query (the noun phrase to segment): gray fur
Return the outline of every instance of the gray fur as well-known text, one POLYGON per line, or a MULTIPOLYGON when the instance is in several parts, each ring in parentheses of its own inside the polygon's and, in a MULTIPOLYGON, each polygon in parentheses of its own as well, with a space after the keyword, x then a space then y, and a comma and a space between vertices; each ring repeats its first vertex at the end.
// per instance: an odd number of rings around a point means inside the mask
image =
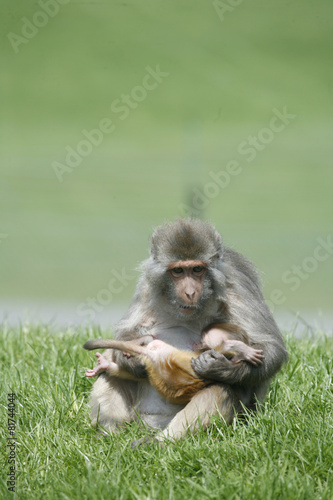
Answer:
MULTIPOLYGON (((165 406, 156 425, 163 426, 170 422, 159 438, 178 437, 185 434, 188 424, 192 428, 196 427, 199 418, 204 425, 209 425, 209 416, 219 411, 227 422, 231 422, 235 410, 240 410, 242 404, 252 409, 256 400, 262 401, 268 389, 270 380, 288 357, 282 337, 262 295, 258 275, 252 264, 240 254, 223 246, 221 237, 210 223, 194 219, 180 219, 159 227, 154 231, 151 242, 151 255, 141 266, 141 276, 130 309, 116 327, 116 339, 129 340, 149 333, 158 335, 159 331, 167 332, 172 330, 181 343, 184 328, 198 335, 210 323, 234 323, 246 331, 252 348, 263 349, 265 358, 262 365, 256 367, 246 362, 235 364, 214 351, 203 352, 193 363, 194 368, 200 376, 218 383, 200 392, 185 408, 165 406), (208 269, 204 279, 202 296, 194 313, 190 318, 184 318, 176 304, 172 284, 167 275, 167 264, 181 260, 201 260, 207 262, 208 269)), ((94 423, 98 420, 103 425, 112 429, 119 422, 132 420, 150 392, 146 382, 116 381, 104 374, 96 380, 92 393, 92 415, 94 423)), ((136 359, 126 359, 121 353, 108 350, 105 355, 133 373, 137 377, 146 377, 145 366, 136 359)))
POLYGON ((156 261, 167 266, 169 262, 180 260, 187 260, 194 259, 211 261, 216 255, 222 253, 222 240, 220 236, 210 223, 196 219, 179 219, 173 223, 168 223, 155 229, 151 241, 151 254, 156 261))

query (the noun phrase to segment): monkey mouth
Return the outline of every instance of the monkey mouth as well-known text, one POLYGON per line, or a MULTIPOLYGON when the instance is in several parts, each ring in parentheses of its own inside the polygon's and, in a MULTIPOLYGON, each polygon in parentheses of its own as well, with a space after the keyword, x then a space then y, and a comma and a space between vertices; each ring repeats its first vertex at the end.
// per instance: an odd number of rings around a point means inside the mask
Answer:
POLYGON ((193 312, 198 308, 194 305, 179 305, 179 309, 183 312, 185 312, 187 314, 191 312, 193 312))

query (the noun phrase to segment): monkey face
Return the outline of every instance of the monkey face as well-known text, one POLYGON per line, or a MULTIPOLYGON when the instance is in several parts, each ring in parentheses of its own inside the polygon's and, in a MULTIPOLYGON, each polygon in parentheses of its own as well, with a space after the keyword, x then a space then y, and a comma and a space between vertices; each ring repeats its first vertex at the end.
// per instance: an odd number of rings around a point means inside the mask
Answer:
POLYGON ((187 322, 201 320, 203 316, 210 316, 216 313, 217 308, 224 299, 225 289, 225 277, 223 271, 223 251, 221 237, 210 224, 202 221, 189 219, 180 219, 174 223, 167 224, 156 229, 153 235, 151 243, 151 254, 142 267, 146 279, 150 286, 146 290, 150 300, 150 307, 155 311, 160 311, 168 317, 187 322))
POLYGON ((169 294, 173 307, 176 307, 178 313, 182 316, 186 316, 190 317, 195 316, 201 311, 204 299, 208 295, 204 285, 207 272, 207 264, 202 261, 178 261, 170 263, 168 267, 169 281, 169 294))

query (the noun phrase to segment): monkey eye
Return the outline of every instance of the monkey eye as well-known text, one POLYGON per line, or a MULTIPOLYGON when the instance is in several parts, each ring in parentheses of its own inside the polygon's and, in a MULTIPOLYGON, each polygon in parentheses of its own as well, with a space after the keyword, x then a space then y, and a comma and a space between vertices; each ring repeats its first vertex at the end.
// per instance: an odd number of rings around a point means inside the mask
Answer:
POLYGON ((193 272, 196 273, 201 273, 204 269, 204 267, 202 266, 196 266, 193 268, 193 272))
POLYGON ((172 273, 179 275, 182 273, 183 273, 183 268, 179 267, 174 268, 172 269, 172 273))

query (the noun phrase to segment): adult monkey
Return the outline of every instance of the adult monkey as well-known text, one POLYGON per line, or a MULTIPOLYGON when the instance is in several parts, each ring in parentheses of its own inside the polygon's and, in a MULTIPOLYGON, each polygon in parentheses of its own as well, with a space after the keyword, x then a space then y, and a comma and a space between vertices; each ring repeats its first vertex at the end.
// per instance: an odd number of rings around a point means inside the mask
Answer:
POLYGON ((200 376, 217 382, 203 389, 186 405, 178 405, 168 402, 159 395, 148 382, 145 366, 135 358, 128 358, 118 351, 107 350, 104 354, 106 359, 114 361, 136 377, 138 381, 116 379, 104 373, 99 376, 93 387, 91 398, 93 424, 99 424, 114 431, 119 424, 136 419, 137 415, 150 426, 162 429, 155 438, 162 440, 166 437, 178 438, 201 425, 207 428, 212 415, 220 413, 227 424, 231 422, 236 412, 242 412, 243 406, 254 410, 258 401, 262 402, 269 386, 270 380, 288 357, 282 337, 262 295, 257 274, 252 264, 240 254, 222 245, 221 237, 209 223, 194 219, 180 219, 173 223, 167 223, 154 231, 151 242, 151 255, 142 265, 142 273, 130 309, 116 327, 116 339, 129 340, 149 334, 181 349, 189 349, 200 340, 202 330, 211 324, 232 323, 243 329, 248 336, 250 347, 263 350, 264 360, 260 366, 254 366, 244 361, 236 364, 214 350, 206 351, 192 362, 193 368, 200 376))

